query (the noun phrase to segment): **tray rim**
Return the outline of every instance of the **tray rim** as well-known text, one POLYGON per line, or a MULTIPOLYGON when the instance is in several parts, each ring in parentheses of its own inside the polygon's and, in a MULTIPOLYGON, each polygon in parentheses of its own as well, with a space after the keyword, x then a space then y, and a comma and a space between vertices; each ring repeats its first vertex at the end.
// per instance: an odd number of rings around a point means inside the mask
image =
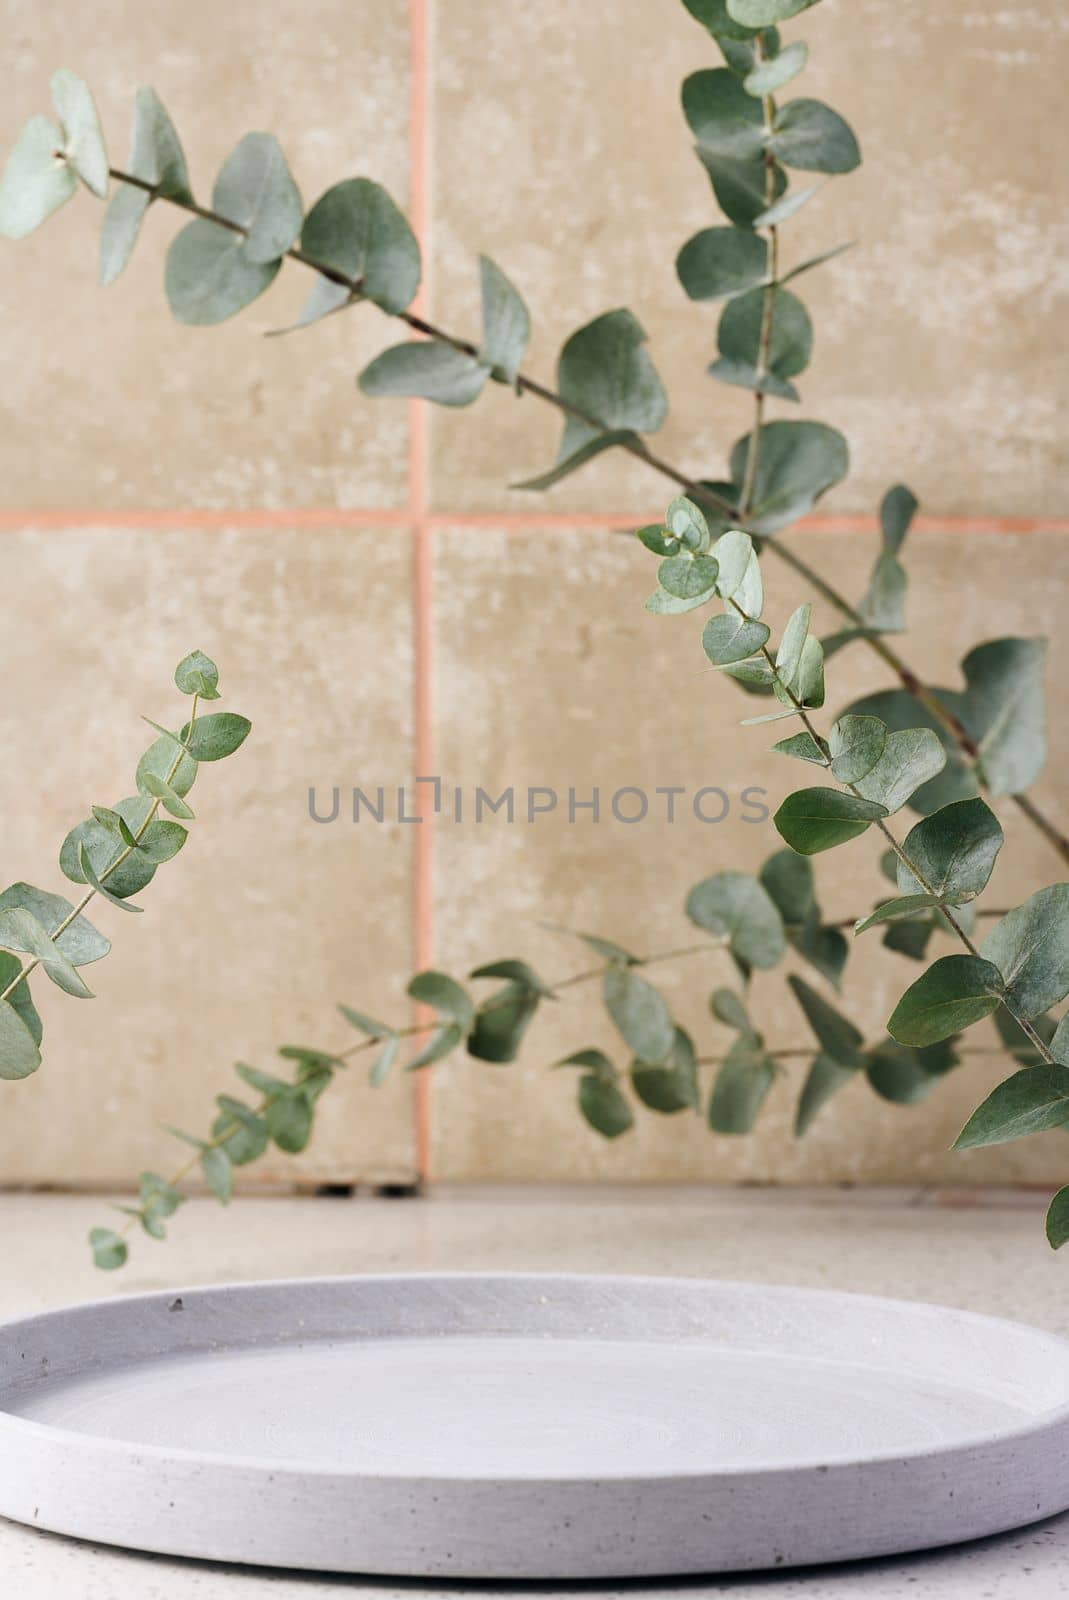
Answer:
MULTIPOLYGON (((0 1343, 18 1328, 107 1309, 154 1305, 179 1298, 346 1285, 505 1283, 632 1286, 668 1290, 677 1287, 756 1292, 783 1299, 802 1298, 947 1315, 974 1324, 993 1326, 1062 1348, 1069 1364, 1069 1338, 1012 1318, 927 1301, 810 1286, 681 1275, 524 1271, 417 1271, 352 1273, 229 1281, 103 1296, 0 1320, 0 1343)), ((523 1488, 583 1488, 593 1481, 590 1474, 572 1475, 534 1471, 437 1473, 359 1468, 336 1462, 202 1450, 120 1439, 25 1418, 7 1410, 0 1387, 0 1447, 6 1439, 31 1438, 52 1448, 124 1456, 135 1450, 146 1465, 193 1464, 278 1478, 280 1474, 360 1483, 486 1487, 504 1482, 523 1488)), ((638 1470, 598 1472, 596 1481, 606 1488, 740 1478, 767 1481, 826 1468, 838 1473, 906 1462, 952 1461, 984 1449, 1016 1445, 1065 1427, 1069 1438, 1069 1399, 1024 1424, 962 1435, 951 1442, 837 1455, 822 1452, 784 1464, 726 1463, 710 1468, 645 1467, 638 1470)), ((831 1361, 827 1364, 864 1368, 872 1363, 831 1361)), ((235 1349, 271 1348, 252 1344, 223 1347, 235 1349)))

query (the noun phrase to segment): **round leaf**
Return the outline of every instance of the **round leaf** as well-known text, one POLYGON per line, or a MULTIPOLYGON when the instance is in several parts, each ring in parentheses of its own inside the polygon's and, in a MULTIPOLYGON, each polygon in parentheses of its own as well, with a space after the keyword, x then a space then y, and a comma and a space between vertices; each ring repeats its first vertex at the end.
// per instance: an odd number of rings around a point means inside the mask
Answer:
POLYGON ((766 969, 776 966, 786 950, 782 919, 768 892, 756 877, 737 872, 722 872, 702 881, 692 888, 687 898, 686 911, 691 921, 715 937, 725 939, 734 955, 749 967, 766 969))
POLYGON ((938 1042, 991 1014, 1000 1004, 1003 982, 1000 972, 990 961, 969 955, 955 955, 938 960, 910 987, 899 1002, 887 1024, 889 1033, 902 1044, 922 1046, 938 1042))
POLYGON ((277 260, 262 262, 253 260, 246 251, 244 236, 211 221, 197 219, 185 227, 173 241, 167 255, 165 274, 165 289, 172 312, 179 322, 189 325, 215 325, 237 314, 267 289, 277 274, 281 262, 277 260))
POLYGON ((698 301, 723 298, 743 293, 764 282, 767 275, 767 243, 761 236, 735 228, 714 227, 703 230, 691 238, 679 252, 676 265, 681 284, 690 298, 698 301))

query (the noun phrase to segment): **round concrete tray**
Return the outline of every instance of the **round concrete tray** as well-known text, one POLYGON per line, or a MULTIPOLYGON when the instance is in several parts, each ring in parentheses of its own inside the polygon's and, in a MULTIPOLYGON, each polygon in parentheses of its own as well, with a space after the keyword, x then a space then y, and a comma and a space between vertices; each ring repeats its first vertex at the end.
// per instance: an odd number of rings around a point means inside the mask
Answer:
POLYGON ((518 1275, 348 1278, 217 1287, 102 1301, 0 1326, 0 1514, 74 1536, 175 1555, 326 1571, 480 1578, 591 1578, 712 1572, 833 1561, 955 1542, 1018 1526, 1069 1507, 1069 1344, 1032 1328, 952 1310, 830 1293, 686 1280, 518 1275))

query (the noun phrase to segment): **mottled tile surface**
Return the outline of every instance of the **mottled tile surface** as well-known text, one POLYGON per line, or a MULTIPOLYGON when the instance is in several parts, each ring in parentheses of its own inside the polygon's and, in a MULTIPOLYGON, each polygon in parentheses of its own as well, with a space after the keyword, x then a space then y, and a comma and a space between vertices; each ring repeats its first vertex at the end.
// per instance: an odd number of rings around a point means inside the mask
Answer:
MULTIPOLYGON (((1057 5, 978 0, 966 8, 861 0, 827 0, 786 27, 811 45, 811 67, 783 96, 816 95, 843 111, 858 132, 866 161, 859 172, 834 182, 783 230, 786 266, 850 238, 859 247, 796 283, 817 324, 813 367, 800 381, 803 414, 837 425, 851 440, 855 472, 825 505, 835 511, 869 509, 889 482, 906 475, 933 512, 1059 515, 1064 513, 1067 271, 1058 132, 1065 124, 1063 83, 1069 19, 1057 5)), ((679 83, 690 71, 722 64, 715 46, 676 0, 634 0, 550 9, 503 0, 451 0, 438 8, 434 60, 434 303, 441 320, 468 331, 475 315, 475 252, 488 251, 517 279, 536 321, 529 368, 547 380, 563 338, 590 316, 626 303, 645 325, 674 407, 656 446, 689 471, 719 476, 732 441, 749 428, 749 398, 704 376, 715 349, 719 305, 689 303, 675 278, 674 255, 696 229, 721 222, 678 106, 679 83)), ((532 496, 509 494, 505 486, 551 463, 560 427, 548 410, 497 391, 482 400, 478 423, 461 414, 435 417, 434 499, 442 509, 531 508, 532 496)), ((596 463, 550 494, 555 509, 641 507, 661 494, 656 478, 637 465, 615 460, 596 463)))
MULTIPOLYGON (((0 247, 0 328, 9 378, 0 407, 5 446, 2 498, 7 506, 396 506, 405 500, 407 437, 404 406, 373 408, 354 391, 355 374, 395 330, 374 307, 365 306, 283 339, 264 340, 263 333, 291 322, 306 293, 311 274, 290 262, 265 296, 232 321, 214 329, 180 327, 167 309, 162 282, 165 248, 186 218, 161 204, 149 214, 135 259, 108 291, 96 286, 97 243, 103 207, 84 191, 31 239, 0 247)), ((116 0, 85 7, 66 0, 45 10, 23 0, 4 0, 5 98, 1 143, 6 149, 25 117, 48 108, 48 77, 60 65, 79 71, 95 92, 114 163, 125 162, 134 92, 150 82, 165 101, 184 141, 196 196, 207 202, 216 170, 240 138, 254 128, 279 137, 308 207, 331 183, 362 173, 386 184, 405 207, 408 187, 408 17, 403 0, 313 0, 288 14, 243 1, 132 8, 116 0)))
MULTIPOLYGON (((244 747, 224 763, 203 766, 190 800, 197 815, 186 847, 143 892, 144 915, 135 918, 103 905, 92 917, 114 942, 111 956, 85 973, 96 999, 79 1003, 38 978, 33 988, 45 1018, 44 1064, 32 1079, 1 1085, 0 1182, 127 1180, 143 1168, 171 1169, 181 1149, 158 1128, 165 1121, 199 1133, 212 1118, 214 1094, 241 1090, 229 1066, 238 1058, 272 1071, 274 1049, 289 1042, 337 1050, 355 1037, 334 1010, 336 1000, 405 1017, 402 975, 410 968, 410 830, 390 823, 359 831, 344 819, 318 827, 308 816, 308 788, 405 782, 409 758, 411 675, 408 612, 409 541, 404 530, 195 534, 101 530, 2 535, 7 580, 22 603, 8 608, 4 626, 5 701, 0 791, 6 881, 24 878, 56 893, 71 890, 56 864, 59 843, 93 803, 110 804, 132 791, 136 759, 154 736, 138 719, 142 712, 165 724, 186 706, 170 681, 175 663, 192 647, 203 648, 220 663, 223 706, 248 714, 254 729, 244 747)), ((409 1081, 372 1092, 359 1062, 333 1088, 313 1146, 297 1165, 279 1155, 266 1157, 255 1176, 289 1181, 298 1173, 337 1180, 408 1176, 413 1164, 409 1081)))
MULTIPOLYGON (((696 934, 682 912, 686 890, 699 879, 722 869, 754 870, 781 842, 772 827, 743 821, 742 790, 760 786, 773 810, 786 792, 806 784, 805 769, 768 750, 789 726, 740 729, 737 718, 764 710, 702 664, 700 616, 655 619, 641 609, 655 565, 639 547, 606 534, 511 532, 478 540, 458 530, 441 536, 438 617, 439 771, 471 796, 480 784, 496 797, 510 783, 517 792, 517 822, 488 815, 456 826, 447 810, 438 829, 438 950, 441 963, 456 972, 500 956, 526 956, 552 980, 598 965, 583 948, 537 926, 543 919, 603 934, 642 954, 691 944, 696 934), (651 799, 649 821, 631 826, 612 819, 611 796, 624 785, 643 789, 651 799), (720 786, 733 807, 723 823, 703 824, 694 819, 693 794, 704 785, 720 786), (522 799, 530 785, 558 790, 559 809, 526 823, 522 799), (584 811, 568 822, 567 792, 587 800, 598 785, 605 813, 597 826, 584 811), (671 826, 654 789, 671 784, 688 791, 671 826)), ((825 1110, 804 1142, 791 1139, 792 1111, 805 1063, 790 1062, 751 1139, 711 1136, 697 1119, 640 1113, 636 1130, 610 1146, 585 1129, 574 1112, 574 1075, 547 1069, 573 1049, 598 1044, 627 1061, 590 988, 579 987, 534 1022, 520 1064, 502 1068, 473 1062, 447 1066, 434 1080, 435 1169, 441 1177, 710 1179, 714 1181, 1063 1180, 1064 1140, 1058 1135, 958 1157, 947 1150, 967 1114, 1006 1068, 1001 1057, 971 1059, 919 1108, 905 1110, 878 1100, 862 1080, 851 1085, 825 1110)), ((1066 571, 1064 546, 1040 537, 926 535, 911 545, 913 661, 932 681, 958 682, 954 663, 971 644, 997 631, 1053 632, 1050 681, 1057 684, 1065 650, 1056 628, 1066 571)), ((710 990, 735 980, 729 958, 714 949, 652 972, 705 1056, 722 1052, 732 1038, 706 1011, 710 990)), ((847 971, 843 1003, 872 1040, 919 966, 883 951, 875 933, 858 942, 847 971)), ((885 893, 871 834, 816 860, 818 891, 825 912, 835 918, 862 915, 885 893)), ((1054 858, 1011 803, 1000 803, 1008 841, 991 884, 989 904, 1013 904, 1050 878, 1054 858)), ((796 961, 755 980, 753 1008, 775 1047, 809 1046, 809 1035, 782 978, 792 966, 819 987, 821 981, 796 961)), ((848 535, 805 536, 797 547, 850 594, 862 591, 872 546, 848 535)), ((857 647, 830 663, 828 712, 887 680, 874 656, 857 647)), ((780 625, 806 589, 769 555, 765 562, 769 619, 780 625)), ((1051 775, 1066 770, 1066 729, 1062 718, 1052 737, 1051 775)), ((1035 793, 1058 815, 1061 789, 1053 775, 1035 793)), ((969 1041, 990 1048, 993 1036, 976 1028, 969 1041)), ((723 803, 710 796, 704 809, 715 817, 723 803)))

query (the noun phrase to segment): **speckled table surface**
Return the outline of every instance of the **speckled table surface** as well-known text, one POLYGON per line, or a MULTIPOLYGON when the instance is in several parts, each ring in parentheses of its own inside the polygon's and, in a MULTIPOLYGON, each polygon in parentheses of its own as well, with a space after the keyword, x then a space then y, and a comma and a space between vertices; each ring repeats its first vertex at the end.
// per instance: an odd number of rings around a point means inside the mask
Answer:
MULTIPOLYGON (((1037 1196, 887 1191, 473 1190, 437 1193, 431 1200, 353 1200, 247 1199, 225 1212, 197 1200, 178 1218, 168 1245, 140 1244, 127 1271, 104 1280, 85 1263, 83 1244, 87 1227, 108 1220, 104 1201, 83 1197, 0 1195, 0 1225, 6 1246, 0 1312, 7 1317, 106 1293, 273 1276, 395 1270, 508 1269, 673 1273, 830 1287, 940 1302, 1011 1316, 1069 1335, 1069 1260, 1051 1255, 1042 1237, 1042 1205, 1037 1196)), ((1005 1536, 931 1554, 777 1574, 659 1584, 583 1585, 583 1596, 725 1595, 740 1600, 1014 1600, 1069 1596, 1069 1514, 1005 1536)), ((314 1600, 355 1591, 371 1599, 464 1595, 464 1587, 325 1577, 168 1560, 75 1542, 0 1521, 0 1575, 14 1600, 294 1600, 314 1600)), ((504 1593, 565 1595, 566 1586, 490 1586, 473 1591, 486 1599, 504 1593)))

